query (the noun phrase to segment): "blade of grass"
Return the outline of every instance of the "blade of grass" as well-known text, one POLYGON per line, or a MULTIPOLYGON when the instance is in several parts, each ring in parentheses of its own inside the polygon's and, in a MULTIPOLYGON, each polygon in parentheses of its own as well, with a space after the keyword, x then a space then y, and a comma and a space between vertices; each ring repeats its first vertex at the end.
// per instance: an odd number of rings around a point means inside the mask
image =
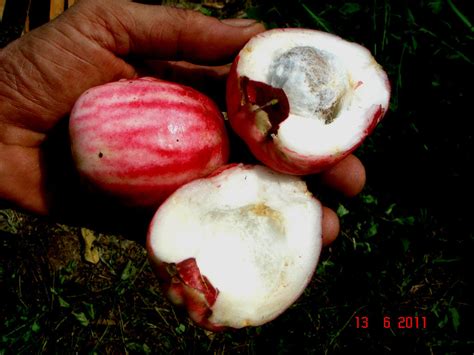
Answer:
POLYGON ((364 305, 354 311, 353 313, 346 322, 336 333, 332 338, 330 341, 329 346, 331 346, 334 342, 347 327, 350 323, 356 314, 357 314, 364 308, 368 306, 364 305))
POLYGON ((319 16, 318 16, 310 9, 304 4, 302 4, 302 6, 304 9, 317 24, 327 32, 331 32, 331 30, 329 28, 319 16))
POLYGON ((123 348, 125 351, 125 353, 128 353, 127 350, 125 338, 124 333, 124 324, 122 316, 122 312, 121 309, 120 304, 117 304, 117 308, 119 315, 119 327, 122 344, 123 348))
MULTIPOLYGON (((376 12, 377 4, 377 0, 374 0, 373 5, 373 12, 371 17, 372 19, 373 33, 377 33, 377 10, 376 12)), ((373 41, 373 52, 376 57, 378 54, 378 52, 377 41, 373 41)))
POLYGON ((452 10, 459 18, 470 30, 472 32, 474 32, 474 28, 473 26, 465 15, 456 7, 452 1, 453 0, 447 0, 448 5, 449 5, 452 10))
POLYGON ((460 57, 470 64, 474 64, 474 63, 469 57, 459 50, 455 48, 445 41, 438 36, 438 35, 424 27, 421 27, 419 30, 424 33, 440 41, 440 43, 457 54, 460 57))
POLYGON ((104 331, 98 340, 96 344, 95 344, 93 349, 94 351, 99 348, 100 344, 101 345, 106 334, 108 333, 110 325, 107 325, 104 331))
POLYGON ((381 45, 381 49, 383 53, 386 43, 388 43, 388 36, 387 38, 388 29, 390 21, 390 14, 391 12, 390 5, 387 0, 386 2, 385 0, 384 7, 384 22, 382 40, 381 45))

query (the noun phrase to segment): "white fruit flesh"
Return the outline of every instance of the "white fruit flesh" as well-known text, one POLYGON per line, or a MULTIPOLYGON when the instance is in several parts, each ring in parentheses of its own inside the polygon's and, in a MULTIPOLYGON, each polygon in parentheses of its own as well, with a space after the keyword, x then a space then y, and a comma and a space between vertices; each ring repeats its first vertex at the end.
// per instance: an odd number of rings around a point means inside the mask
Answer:
POLYGON ((371 125, 375 112, 380 109, 387 111, 390 93, 386 74, 367 49, 357 44, 346 41, 334 35, 318 31, 299 29, 280 29, 265 32, 249 41, 240 54, 237 70, 238 75, 276 87, 283 89, 288 98, 290 109, 288 118, 281 123, 276 134, 279 144, 302 155, 321 156, 336 154, 349 149, 359 143, 366 134, 367 128, 371 125))
POLYGON ((320 204, 308 191, 304 182, 297 178, 279 174, 263 167, 251 167, 239 165, 210 178, 197 180, 179 189, 160 207, 151 224, 149 241, 152 253, 160 260, 167 263, 177 263, 194 257, 201 272, 218 291, 217 299, 212 308, 212 315, 209 320, 215 324, 239 328, 250 325, 259 325, 273 319, 291 305, 302 292, 309 281, 316 266, 321 248, 321 226, 322 212, 320 204))

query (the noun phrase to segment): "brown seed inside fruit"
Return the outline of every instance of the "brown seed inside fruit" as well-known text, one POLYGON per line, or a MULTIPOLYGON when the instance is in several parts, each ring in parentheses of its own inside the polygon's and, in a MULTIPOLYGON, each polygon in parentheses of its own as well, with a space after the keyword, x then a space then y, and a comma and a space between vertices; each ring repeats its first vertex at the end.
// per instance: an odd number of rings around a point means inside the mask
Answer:
POLYGON ((327 124, 331 123, 336 117, 341 99, 345 92, 346 81, 340 70, 338 70, 334 56, 326 51, 307 46, 295 47, 279 55, 273 62, 269 70, 267 81, 272 87, 278 88, 282 88, 285 92, 290 102, 290 108, 292 113, 297 115, 315 117, 322 120, 327 124))

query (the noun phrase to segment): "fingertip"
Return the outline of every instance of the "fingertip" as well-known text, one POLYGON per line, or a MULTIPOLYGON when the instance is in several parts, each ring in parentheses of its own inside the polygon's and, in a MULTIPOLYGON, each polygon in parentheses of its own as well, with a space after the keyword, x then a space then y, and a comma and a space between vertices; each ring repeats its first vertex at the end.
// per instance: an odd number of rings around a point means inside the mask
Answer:
POLYGON ((234 27, 247 28, 261 24, 256 20, 252 19, 234 18, 227 18, 229 19, 225 19, 221 20, 221 22, 227 25, 233 26, 234 27))
POLYGON ((248 27, 245 27, 245 34, 246 34, 248 38, 247 41, 251 39, 253 37, 261 33, 266 31, 264 24, 258 22, 248 27))
POLYGON ((338 235, 340 230, 340 224, 339 219, 336 213, 332 209, 323 206, 322 232, 322 240, 323 246, 327 246, 334 242, 338 235))
POLYGON ((351 197, 355 196, 361 192, 365 185, 366 179, 366 171, 364 166, 360 160, 355 156, 351 154, 333 167, 321 173, 321 180, 323 184, 339 191, 347 197, 351 197))

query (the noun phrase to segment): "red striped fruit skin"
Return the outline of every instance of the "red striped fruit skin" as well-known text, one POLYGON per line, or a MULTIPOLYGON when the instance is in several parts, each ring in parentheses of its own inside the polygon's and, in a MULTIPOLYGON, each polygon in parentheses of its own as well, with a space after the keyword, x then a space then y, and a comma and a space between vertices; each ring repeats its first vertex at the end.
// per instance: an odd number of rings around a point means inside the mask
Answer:
POLYGON ((189 87, 152 78, 146 78, 118 81, 89 89, 76 102, 71 113, 69 126, 72 154, 79 173, 83 177, 97 189, 119 199, 124 204, 134 206, 155 207, 165 200, 174 190, 188 182, 207 175, 227 162, 229 153, 229 144, 221 113, 213 101, 201 93, 189 87))

